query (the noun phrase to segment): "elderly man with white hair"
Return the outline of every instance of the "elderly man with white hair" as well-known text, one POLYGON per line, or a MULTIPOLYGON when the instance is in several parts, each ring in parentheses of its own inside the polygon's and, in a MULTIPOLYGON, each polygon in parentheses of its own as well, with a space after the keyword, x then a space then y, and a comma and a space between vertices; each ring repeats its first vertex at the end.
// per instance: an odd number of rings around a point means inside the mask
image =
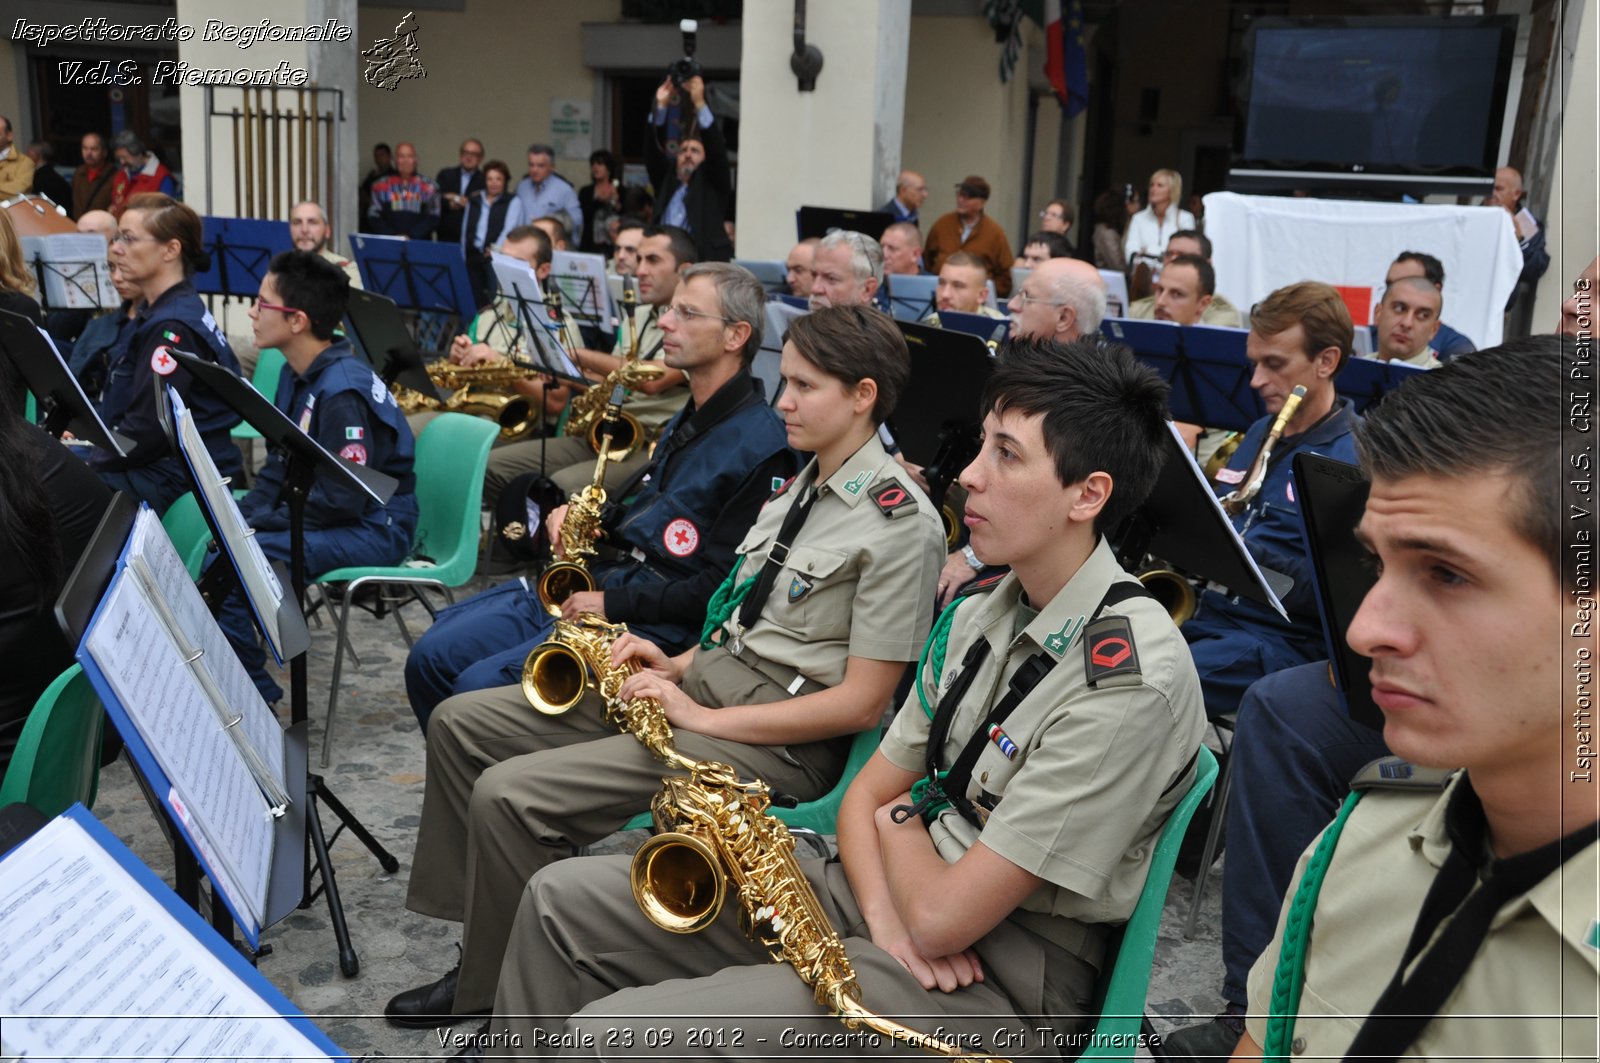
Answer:
POLYGON ((828 306, 871 305, 883 278, 883 253, 878 241, 861 233, 847 230, 836 230, 823 237, 818 244, 813 255, 810 305, 813 310, 828 306))

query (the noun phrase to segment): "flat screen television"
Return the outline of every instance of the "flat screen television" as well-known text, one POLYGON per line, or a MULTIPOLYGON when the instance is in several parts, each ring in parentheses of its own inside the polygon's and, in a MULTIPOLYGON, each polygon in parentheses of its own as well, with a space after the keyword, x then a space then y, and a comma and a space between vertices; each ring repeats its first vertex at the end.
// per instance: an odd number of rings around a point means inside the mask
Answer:
POLYGON ((1515 16, 1432 17, 1264 18, 1253 24, 1247 38, 1247 74, 1240 101, 1229 186, 1241 190, 1343 187, 1393 191, 1469 193, 1489 189, 1498 157, 1516 29, 1515 16))

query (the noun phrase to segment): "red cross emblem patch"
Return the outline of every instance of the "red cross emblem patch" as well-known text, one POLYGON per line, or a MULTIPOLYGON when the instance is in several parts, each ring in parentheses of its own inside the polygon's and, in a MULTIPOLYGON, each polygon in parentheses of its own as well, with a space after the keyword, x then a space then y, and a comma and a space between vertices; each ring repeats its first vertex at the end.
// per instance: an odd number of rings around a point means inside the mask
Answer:
POLYGON ((179 365, 176 360, 171 354, 168 347, 162 346, 157 348, 152 352, 150 363, 152 370, 159 375, 167 376, 173 373, 179 365))
POLYGON ((690 556, 696 552, 700 544, 700 534, 696 526, 687 519, 679 518, 668 523, 663 533, 663 544, 668 553, 674 557, 683 558, 690 556))

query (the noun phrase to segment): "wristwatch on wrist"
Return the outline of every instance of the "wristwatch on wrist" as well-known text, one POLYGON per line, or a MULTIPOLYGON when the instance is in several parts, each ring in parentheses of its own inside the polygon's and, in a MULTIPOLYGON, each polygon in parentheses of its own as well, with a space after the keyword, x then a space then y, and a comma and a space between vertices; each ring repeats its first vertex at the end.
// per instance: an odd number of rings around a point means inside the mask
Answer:
POLYGON ((962 554, 966 562, 975 570, 981 571, 984 567, 984 563, 977 557, 970 544, 962 547, 962 554))

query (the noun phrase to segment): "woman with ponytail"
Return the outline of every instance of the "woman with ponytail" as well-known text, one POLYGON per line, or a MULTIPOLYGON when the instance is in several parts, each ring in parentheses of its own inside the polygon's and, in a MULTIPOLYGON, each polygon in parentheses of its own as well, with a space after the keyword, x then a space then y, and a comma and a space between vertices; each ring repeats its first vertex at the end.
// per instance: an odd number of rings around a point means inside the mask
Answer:
POLYGON ((128 281, 139 290, 139 306, 125 343, 113 353, 100 412, 104 422, 134 442, 126 459, 97 448, 89 462, 107 484, 149 502, 158 514, 190 489, 188 476, 172 452, 158 419, 152 377, 176 389, 192 413, 213 460, 223 476, 237 476, 242 470, 242 457, 228 434, 240 418, 175 360, 172 350, 194 354, 239 373, 239 365, 219 327, 190 281, 195 273, 209 268, 210 256, 203 248, 201 221, 192 209, 159 192, 132 196, 121 216, 110 255, 128 281))

